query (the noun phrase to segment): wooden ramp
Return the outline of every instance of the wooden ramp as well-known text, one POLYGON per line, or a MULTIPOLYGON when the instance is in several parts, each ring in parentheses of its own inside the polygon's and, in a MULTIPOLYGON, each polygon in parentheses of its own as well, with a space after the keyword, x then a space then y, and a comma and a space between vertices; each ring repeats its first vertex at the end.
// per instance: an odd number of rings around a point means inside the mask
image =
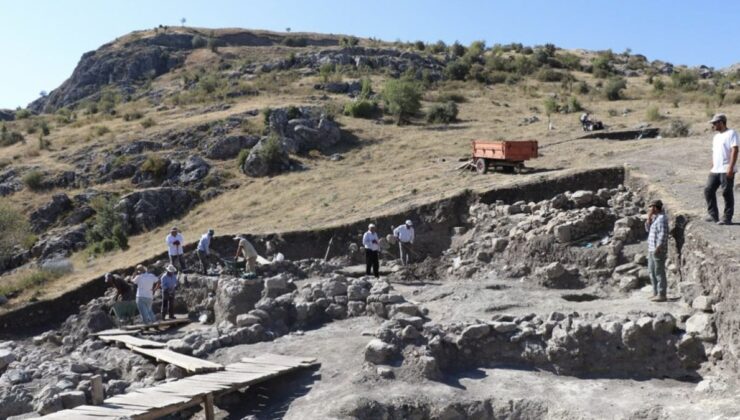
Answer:
POLYGON ((174 326, 187 324, 191 322, 189 319, 185 318, 176 319, 161 321, 150 324, 138 324, 122 326, 119 328, 105 330, 90 334, 92 336, 105 336, 133 334, 142 331, 158 331, 164 328, 169 328, 174 326))
POLYGON ((129 335, 122 335, 100 335, 98 338, 105 342, 109 343, 113 342, 122 344, 129 348, 137 347, 144 348, 165 348, 167 344, 144 339, 143 339, 129 335))
POLYGON ((159 362, 166 362, 180 367, 191 373, 199 373, 223 370, 224 368, 222 365, 173 351, 165 348, 166 344, 129 335, 100 335, 98 338, 105 342, 122 344, 134 352, 153 358, 159 362))
POLYGON ((180 380, 161 384, 153 387, 141 389, 107 399, 99 406, 85 405, 43 416, 47 419, 81 419, 79 420, 128 418, 135 419, 155 419, 200 404, 205 404, 205 419, 213 419, 213 397, 244 388, 293 371, 318 365, 315 359, 266 354, 253 358, 244 358, 241 362, 227 365, 224 371, 197 375, 180 380))

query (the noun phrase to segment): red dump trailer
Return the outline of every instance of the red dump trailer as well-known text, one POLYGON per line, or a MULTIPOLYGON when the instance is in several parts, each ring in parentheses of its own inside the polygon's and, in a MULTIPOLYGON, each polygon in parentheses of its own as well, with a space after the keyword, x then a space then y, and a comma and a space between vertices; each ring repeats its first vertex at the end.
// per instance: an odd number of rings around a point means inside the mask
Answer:
POLYGON ((524 161, 538 157, 538 142, 533 140, 517 141, 488 141, 476 140, 472 142, 473 156, 473 163, 476 169, 479 174, 485 174, 489 169, 494 170, 498 169, 520 173, 525 169, 524 161))

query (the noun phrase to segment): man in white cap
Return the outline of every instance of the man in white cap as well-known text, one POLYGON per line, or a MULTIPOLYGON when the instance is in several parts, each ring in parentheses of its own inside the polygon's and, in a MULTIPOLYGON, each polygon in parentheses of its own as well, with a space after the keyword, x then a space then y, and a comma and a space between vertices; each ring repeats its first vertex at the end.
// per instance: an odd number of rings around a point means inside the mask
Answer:
POLYGON ((213 229, 209 229, 200 239, 198 244, 196 253, 200 262, 202 274, 207 274, 208 266, 208 257, 210 253, 210 244, 215 232, 213 229))
POLYGON ((182 235, 177 227, 173 227, 166 238, 166 242, 168 249, 170 264, 177 266, 179 265, 179 269, 184 272, 186 268, 185 265, 183 248, 185 243, 182 235))
POLYGON ((143 323, 150 324, 155 322, 156 318, 152 310, 153 293, 154 291, 155 285, 158 280, 154 274, 147 272, 147 268, 142 265, 137 265, 135 272, 136 276, 133 278, 132 282, 137 285, 136 298, 136 304, 142 317, 143 323))
POLYGON ((175 319, 174 313, 175 293, 178 283, 177 270, 174 265, 171 264, 167 266, 166 271, 159 280, 155 288, 160 287, 162 291, 161 318, 163 321, 165 319, 168 314, 170 319, 175 319))
POLYGON ((715 222, 719 224, 731 224, 734 211, 734 199, 733 188, 738 152, 739 141, 736 131, 728 128, 726 114, 714 114, 709 122, 716 133, 713 138, 712 149, 712 165, 704 192, 708 214, 705 220, 715 222), (725 205, 723 214, 720 219, 717 205, 716 192, 721 185, 725 205))
POLYGON ((368 231, 364 233, 362 242, 365 249, 366 263, 366 275, 371 275, 371 268, 372 270, 372 274, 377 278, 379 278, 379 239, 376 230, 376 226, 372 223, 368 225, 368 231))
POLYGON ((238 246, 236 251, 235 258, 238 258, 240 253, 242 254, 246 261, 246 266, 247 272, 252 273, 256 273, 257 260, 258 254, 253 245, 246 239, 246 235, 240 235, 233 238, 238 241, 238 246))
POLYGON ((412 220, 406 220, 405 224, 399 226, 394 229, 393 234, 397 238, 399 245, 399 255, 403 265, 408 265, 410 258, 411 247, 413 244, 415 236, 412 220))

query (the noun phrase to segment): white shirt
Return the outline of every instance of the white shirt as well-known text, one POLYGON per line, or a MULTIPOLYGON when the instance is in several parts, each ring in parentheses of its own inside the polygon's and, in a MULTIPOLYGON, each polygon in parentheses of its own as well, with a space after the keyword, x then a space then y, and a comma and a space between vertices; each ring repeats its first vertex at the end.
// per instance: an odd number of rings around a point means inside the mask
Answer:
POLYGON ((166 238, 166 243, 168 247, 168 251, 169 255, 179 255, 183 254, 184 240, 182 234, 178 233, 175 237, 170 234, 168 234, 166 238), (179 246, 174 244, 175 242, 179 242, 179 246))
POLYGON ((379 251, 379 239, 377 233, 368 231, 363 235, 363 245, 365 249, 369 249, 375 251, 379 251))
POLYGON ((414 231, 413 227, 410 228, 403 224, 394 229, 393 233, 401 242, 408 243, 413 243, 415 235, 414 236, 414 231))
POLYGON ((240 239, 238 243, 242 250, 242 253, 245 258, 250 258, 250 257, 254 258, 258 257, 258 253, 257 252, 251 243, 246 239, 240 239))
POLYGON ((153 288, 158 279, 154 274, 146 272, 139 275, 134 278, 133 281, 137 286, 136 297, 153 298, 153 288))
MULTIPOLYGON (((711 171, 713 173, 726 173, 730 163, 732 147, 738 147, 740 144, 736 131, 732 129, 726 129, 724 132, 715 134, 713 138, 712 156, 713 165, 711 171)), ((737 172, 737 167, 733 168, 733 172, 737 172)))

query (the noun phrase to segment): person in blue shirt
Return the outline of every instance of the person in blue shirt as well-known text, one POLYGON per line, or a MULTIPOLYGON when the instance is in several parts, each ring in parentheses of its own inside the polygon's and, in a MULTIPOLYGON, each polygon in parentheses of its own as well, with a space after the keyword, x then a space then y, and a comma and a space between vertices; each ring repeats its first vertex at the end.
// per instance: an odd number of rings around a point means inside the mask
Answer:
POLYGON ((165 321, 167 313, 169 315, 169 319, 175 319, 174 313, 175 293, 178 283, 177 269, 171 264, 166 268, 166 272, 162 275, 158 284, 162 291, 161 319, 165 321))
POLYGON ((214 229, 209 229, 200 239, 198 243, 197 250, 197 255, 200 262, 201 270, 202 274, 206 274, 209 267, 208 258, 210 254, 210 244, 212 239, 214 235, 214 229))

